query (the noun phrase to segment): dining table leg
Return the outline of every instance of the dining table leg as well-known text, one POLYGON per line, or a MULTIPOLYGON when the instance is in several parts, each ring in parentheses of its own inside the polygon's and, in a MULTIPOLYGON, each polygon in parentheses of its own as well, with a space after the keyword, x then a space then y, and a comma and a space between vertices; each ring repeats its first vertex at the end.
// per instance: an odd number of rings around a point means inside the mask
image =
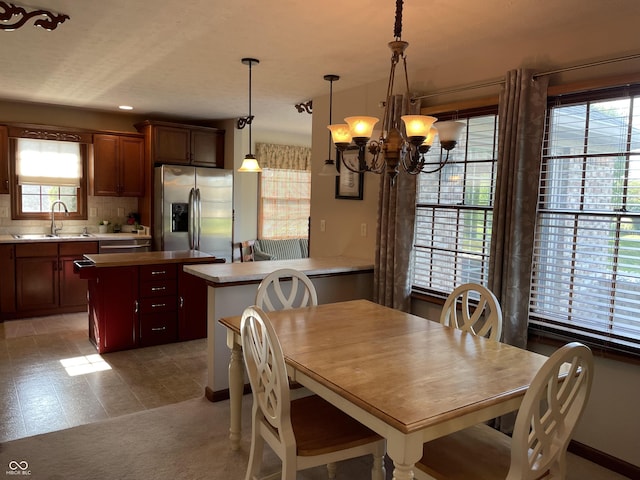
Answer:
POLYGON ((230 408, 230 433, 229 437, 232 451, 240 449, 241 433, 242 402, 244 386, 244 374, 243 355, 241 347, 238 343, 234 342, 232 347, 229 365, 229 386, 230 408))
POLYGON ((387 453, 393 462, 394 466, 393 476, 393 480, 410 480, 414 479, 413 471, 415 467, 415 463, 422 457, 423 446, 422 437, 418 434, 412 434, 404 435, 397 432, 390 435, 387 439, 387 453))

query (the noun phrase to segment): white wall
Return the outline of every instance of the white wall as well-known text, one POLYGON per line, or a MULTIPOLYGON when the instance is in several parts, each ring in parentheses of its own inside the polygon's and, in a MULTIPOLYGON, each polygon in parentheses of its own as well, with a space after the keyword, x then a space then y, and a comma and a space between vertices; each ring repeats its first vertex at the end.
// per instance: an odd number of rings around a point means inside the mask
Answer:
MULTIPOLYGON (((328 96, 313 100, 314 109, 313 120, 311 225, 310 254, 314 256, 325 256, 344 255, 362 258, 373 259, 375 251, 375 234, 377 226, 378 193, 380 176, 367 173, 364 178, 363 200, 335 199, 335 177, 318 176, 329 154, 328 147, 329 100, 328 96), (366 224, 366 236, 361 235, 361 224, 366 224), (325 231, 321 231, 320 220, 325 220, 325 231)), ((337 93, 335 89, 338 82, 334 85, 332 123, 343 123, 343 118, 354 113, 381 117, 381 110, 379 104, 385 93, 386 81, 379 82, 357 89, 348 90, 337 93)), ((332 148, 331 159, 336 160, 335 148, 332 148)))

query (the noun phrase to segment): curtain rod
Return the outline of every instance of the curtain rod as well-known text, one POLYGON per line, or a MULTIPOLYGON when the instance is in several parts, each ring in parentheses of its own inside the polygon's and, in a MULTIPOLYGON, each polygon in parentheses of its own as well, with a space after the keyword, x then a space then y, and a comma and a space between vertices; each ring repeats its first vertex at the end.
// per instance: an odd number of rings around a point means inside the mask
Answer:
MULTIPOLYGON (((538 77, 551 75, 564 72, 597 66, 629 60, 640 59, 640 54, 632 54, 622 57, 620 57, 594 62, 538 73, 533 74, 534 79, 538 77)), ((417 99, 424 99, 447 94, 463 92, 469 90, 494 86, 503 84, 505 81, 503 78, 498 80, 476 84, 440 91, 414 98, 417 99)))
POLYGON ((550 71, 533 74, 534 79, 541 76, 546 76, 558 73, 569 71, 597 66, 629 60, 638 59, 640 58, 640 54, 632 54, 632 55, 594 62, 574 66, 570 67, 562 68, 550 71))
POLYGON ((415 98, 415 100, 429 98, 446 94, 455 93, 475 89, 493 86, 504 84, 505 80, 501 79, 497 80, 480 84, 475 84, 467 86, 444 90, 421 96, 415 98))

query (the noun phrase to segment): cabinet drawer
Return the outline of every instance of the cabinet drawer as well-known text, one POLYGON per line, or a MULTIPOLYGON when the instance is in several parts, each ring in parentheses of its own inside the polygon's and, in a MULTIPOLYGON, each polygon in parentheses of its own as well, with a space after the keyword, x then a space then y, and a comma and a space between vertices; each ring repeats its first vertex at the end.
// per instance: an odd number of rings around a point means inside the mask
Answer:
POLYGON ((163 297, 142 298, 140 301, 140 313, 144 315, 144 314, 168 312, 175 312, 177 308, 177 300, 175 296, 165 296, 163 297))
POLYGON ((177 268, 175 264, 157 264, 153 265, 143 265, 139 267, 140 278, 141 282, 154 281, 160 281, 166 279, 175 279, 177 274, 177 268))
POLYGON ((156 281, 142 282, 140 285, 140 297, 142 298, 166 296, 175 296, 177 292, 177 281, 170 279, 165 281, 156 281))
POLYGON ((16 244, 15 249, 17 258, 32 257, 58 257, 58 243, 52 242, 50 243, 38 243, 16 244))
POLYGON ((148 314, 140 316, 140 346, 144 347, 149 346, 175 342, 177 341, 177 319, 175 313, 170 312, 157 315, 148 314))
POLYGON ((59 242, 59 252, 61 256, 68 255, 76 255, 80 256, 84 254, 93 254, 98 253, 98 242, 87 241, 85 242, 59 242))

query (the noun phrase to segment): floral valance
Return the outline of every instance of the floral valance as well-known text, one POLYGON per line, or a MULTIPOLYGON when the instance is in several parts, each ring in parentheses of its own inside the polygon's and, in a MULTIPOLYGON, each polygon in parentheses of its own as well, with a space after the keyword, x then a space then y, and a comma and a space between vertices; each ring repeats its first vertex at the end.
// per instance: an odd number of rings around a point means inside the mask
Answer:
POLYGON ((299 170, 311 170, 311 148, 298 146, 256 143, 256 158, 262 169, 263 168, 299 170))

